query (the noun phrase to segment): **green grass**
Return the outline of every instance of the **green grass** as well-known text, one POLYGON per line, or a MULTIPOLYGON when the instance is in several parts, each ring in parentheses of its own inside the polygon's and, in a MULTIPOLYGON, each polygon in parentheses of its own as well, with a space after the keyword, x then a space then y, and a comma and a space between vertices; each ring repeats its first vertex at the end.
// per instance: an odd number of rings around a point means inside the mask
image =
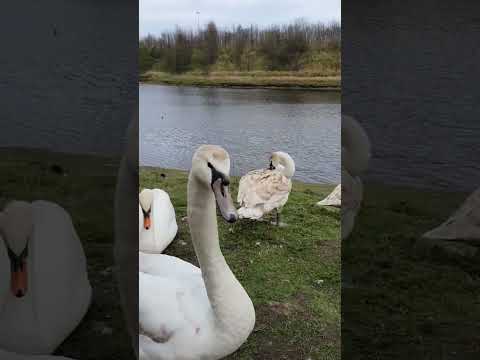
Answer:
MULTIPOLYGON (((340 242, 339 237, 340 215, 338 209, 329 210, 316 207, 315 203, 332 191, 335 185, 317 185, 294 182, 292 192, 283 212, 282 220, 289 225, 285 228, 277 228, 269 223, 241 220, 232 225, 218 219, 221 248, 229 265, 251 297, 256 309, 256 326, 248 341, 228 359, 340 359, 340 242)), ((187 173, 183 171, 149 168, 140 168, 140 184, 142 188, 161 188, 168 192, 176 211, 177 222, 179 226, 177 237, 167 249, 166 253, 197 264, 187 224, 182 218, 186 217, 187 203, 186 195, 187 183, 187 173)), ((231 192, 235 197, 238 189, 238 178, 232 178, 231 192)))
POLYGON ((478 289, 480 284, 479 258, 472 262, 453 259, 445 253, 437 252, 426 254, 418 251, 417 243, 422 234, 443 222, 465 199, 468 194, 460 193, 432 192, 411 189, 388 187, 366 183, 363 207, 357 219, 356 226, 350 237, 342 245, 342 268, 353 285, 342 290, 342 339, 345 357, 360 359, 455 359, 476 359, 480 353, 478 337, 480 312, 478 289))
POLYGON ((86 360, 95 359, 130 360, 134 358, 130 339, 126 331, 115 280, 112 271, 114 262, 113 257, 113 210, 114 192, 118 167, 118 159, 72 155, 17 149, 0 149, 0 207, 10 200, 23 200, 30 201, 42 199, 58 203, 68 211, 83 245, 87 258, 89 278, 93 289, 92 303, 87 314, 81 323, 57 350, 56 354, 86 360), (52 165, 60 165, 66 172, 66 176, 60 175, 50 170, 52 165))
POLYGON ((315 71, 303 72, 277 72, 259 71, 245 72, 225 71, 213 72, 207 75, 197 72, 193 72, 182 74, 173 74, 157 71, 148 71, 140 75, 140 81, 148 83, 155 83, 171 85, 179 85, 215 87, 239 87, 248 88, 252 87, 271 88, 295 88, 325 90, 335 90, 339 91, 341 86, 341 79, 340 75, 333 75, 323 76, 315 71))

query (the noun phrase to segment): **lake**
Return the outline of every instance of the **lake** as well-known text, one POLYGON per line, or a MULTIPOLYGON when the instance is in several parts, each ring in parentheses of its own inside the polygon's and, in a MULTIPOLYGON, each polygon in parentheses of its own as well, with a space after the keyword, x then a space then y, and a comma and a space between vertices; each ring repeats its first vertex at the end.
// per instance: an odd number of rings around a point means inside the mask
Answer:
POLYGON ((269 162, 269 152, 280 150, 288 152, 296 162, 296 173, 294 178, 305 182, 318 183, 339 183, 341 178, 340 124, 341 98, 340 93, 309 90, 210 88, 182 87, 145 84, 139 85, 140 136, 140 165, 189 170, 193 153, 199 145, 208 143, 221 145, 230 153, 232 165, 231 170, 232 175, 242 175, 249 170, 266 167, 269 162))

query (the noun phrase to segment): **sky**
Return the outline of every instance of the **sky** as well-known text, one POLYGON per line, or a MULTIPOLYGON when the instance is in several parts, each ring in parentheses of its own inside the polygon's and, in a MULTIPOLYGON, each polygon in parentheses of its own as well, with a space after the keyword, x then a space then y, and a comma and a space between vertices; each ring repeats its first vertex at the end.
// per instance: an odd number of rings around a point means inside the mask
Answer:
POLYGON ((299 18, 314 22, 323 21, 321 22, 341 21, 341 0, 195 0, 139 0, 139 34, 141 38, 148 34, 159 35, 163 32, 174 30, 177 25, 187 29, 196 29, 198 24, 203 25, 212 20, 221 28, 239 24, 243 26, 254 24, 261 26, 290 23, 299 18))

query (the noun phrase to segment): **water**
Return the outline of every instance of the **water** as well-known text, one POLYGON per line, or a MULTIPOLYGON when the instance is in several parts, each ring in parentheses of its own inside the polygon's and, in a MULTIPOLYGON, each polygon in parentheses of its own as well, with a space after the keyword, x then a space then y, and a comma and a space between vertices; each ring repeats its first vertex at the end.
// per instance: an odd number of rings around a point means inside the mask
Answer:
POLYGON ((270 152, 279 150, 288 152, 296 162, 296 179, 307 182, 322 183, 340 183, 340 113, 341 109, 339 93, 314 91, 292 90, 203 88, 141 84, 139 89, 140 103, 140 165, 182 169, 189 169, 193 153, 200 144, 208 143, 221 145, 229 152, 232 160, 232 175, 241 175, 250 170, 267 166, 270 152))

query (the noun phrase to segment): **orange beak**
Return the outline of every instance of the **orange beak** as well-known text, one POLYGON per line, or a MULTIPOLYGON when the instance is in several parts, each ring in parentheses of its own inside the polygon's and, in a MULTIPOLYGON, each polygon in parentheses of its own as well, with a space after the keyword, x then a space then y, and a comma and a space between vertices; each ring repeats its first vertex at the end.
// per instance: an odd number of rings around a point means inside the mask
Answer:
POLYGON ((145 215, 147 216, 144 216, 144 227, 147 231, 150 228, 151 224, 151 220, 149 215, 145 215))
POLYGON ((22 297, 26 294, 27 290, 28 280, 27 269, 27 265, 24 260, 20 269, 11 272, 11 291, 14 296, 18 297, 22 297))

